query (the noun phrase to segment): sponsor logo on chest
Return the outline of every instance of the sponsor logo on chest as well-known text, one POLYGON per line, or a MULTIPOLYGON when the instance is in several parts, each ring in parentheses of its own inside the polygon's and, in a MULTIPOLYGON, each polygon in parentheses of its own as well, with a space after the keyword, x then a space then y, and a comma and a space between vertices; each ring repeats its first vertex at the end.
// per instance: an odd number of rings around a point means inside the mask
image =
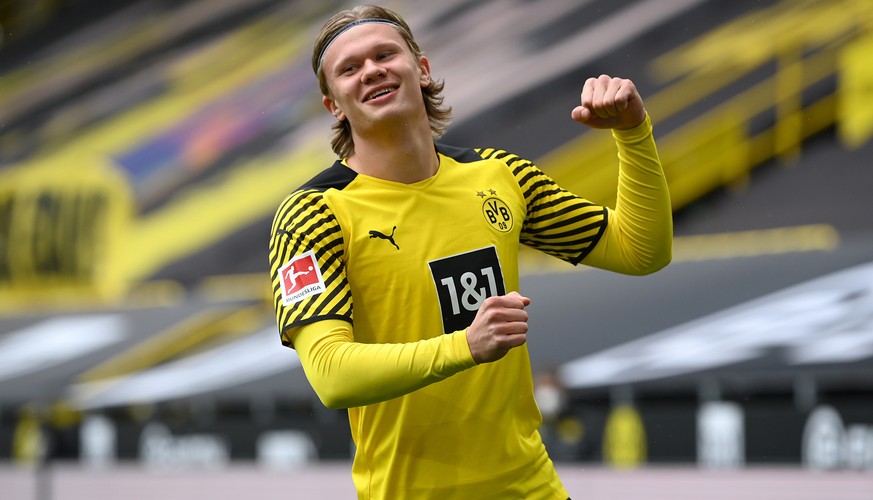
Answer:
POLYGON ((460 254, 431 261, 428 263, 437 293, 443 322, 444 333, 449 333, 466 328, 471 324, 478 310, 486 298, 506 294, 503 274, 496 247, 490 246, 460 254))

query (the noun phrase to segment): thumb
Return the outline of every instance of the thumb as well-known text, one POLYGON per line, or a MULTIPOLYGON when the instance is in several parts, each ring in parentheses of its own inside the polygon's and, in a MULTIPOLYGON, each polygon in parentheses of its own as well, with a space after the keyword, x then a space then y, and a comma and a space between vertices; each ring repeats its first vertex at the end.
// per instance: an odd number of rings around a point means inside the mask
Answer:
POLYGON ((587 122, 591 117, 591 111, 583 106, 576 106, 571 112, 571 118, 576 121, 583 123, 587 122))
POLYGON ((531 299, 527 297, 520 294, 520 293, 516 291, 512 291, 506 296, 509 297, 515 298, 522 301, 523 307, 527 307, 531 303, 531 299))

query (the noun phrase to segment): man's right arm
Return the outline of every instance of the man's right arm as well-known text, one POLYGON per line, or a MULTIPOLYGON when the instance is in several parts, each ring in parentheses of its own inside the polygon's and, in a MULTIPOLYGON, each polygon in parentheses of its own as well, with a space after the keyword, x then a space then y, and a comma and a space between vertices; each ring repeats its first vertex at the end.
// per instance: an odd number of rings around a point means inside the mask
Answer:
POLYGON ((466 331, 460 331, 416 342, 396 344, 367 344, 354 341, 352 327, 349 323, 338 320, 324 320, 300 327, 291 333, 291 339, 300 359, 308 380, 324 405, 330 408, 345 408, 365 405, 388 400, 414 391, 476 365, 466 339, 466 331))
POLYGON ((415 342, 392 344, 368 344, 355 342, 352 325, 342 320, 323 320, 293 329, 289 336, 311 385, 325 406, 332 408, 347 408, 380 402, 404 395, 482 363, 497 361, 506 355, 508 351, 525 343, 528 317, 524 309, 531 301, 516 292, 507 295, 487 298, 468 329, 415 342))
POLYGON ((320 191, 303 189, 294 193, 281 204, 274 219, 270 244, 270 263, 277 323, 283 344, 296 349, 310 383, 324 404, 332 409, 364 405, 390 399, 413 391, 475 365, 463 331, 407 344, 365 344, 354 341, 351 290, 345 270, 341 227, 320 191), (293 279, 286 277, 283 268, 301 262, 301 274, 309 278, 316 291, 308 292, 293 279))

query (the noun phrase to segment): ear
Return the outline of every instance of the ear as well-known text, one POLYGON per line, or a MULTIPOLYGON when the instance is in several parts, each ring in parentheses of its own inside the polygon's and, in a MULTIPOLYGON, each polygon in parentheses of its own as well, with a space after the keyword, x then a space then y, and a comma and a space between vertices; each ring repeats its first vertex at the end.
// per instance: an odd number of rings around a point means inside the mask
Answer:
POLYGON ((427 87, 431 82, 430 69, 429 61, 426 56, 421 56, 419 60, 420 80, 420 86, 423 88, 427 87))
POLYGON ((340 121, 345 121, 345 116, 334 100, 328 96, 322 96, 322 100, 323 104, 330 113, 336 117, 340 121))

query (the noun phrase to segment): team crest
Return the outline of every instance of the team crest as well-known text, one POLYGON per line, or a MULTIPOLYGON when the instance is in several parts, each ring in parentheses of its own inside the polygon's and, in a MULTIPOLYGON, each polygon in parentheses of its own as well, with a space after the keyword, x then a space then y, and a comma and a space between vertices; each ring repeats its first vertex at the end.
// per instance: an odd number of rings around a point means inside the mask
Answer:
POLYGON ((507 204, 497 197, 495 189, 488 190, 489 196, 486 196, 483 191, 476 194, 483 198, 482 211, 483 215, 492 228, 500 232, 509 232, 513 227, 513 220, 512 213, 507 204))
POLYGON ((295 257, 279 269, 279 275, 284 305, 290 305, 301 301, 307 297, 321 293, 326 289, 314 252, 311 250, 303 254, 295 257))

